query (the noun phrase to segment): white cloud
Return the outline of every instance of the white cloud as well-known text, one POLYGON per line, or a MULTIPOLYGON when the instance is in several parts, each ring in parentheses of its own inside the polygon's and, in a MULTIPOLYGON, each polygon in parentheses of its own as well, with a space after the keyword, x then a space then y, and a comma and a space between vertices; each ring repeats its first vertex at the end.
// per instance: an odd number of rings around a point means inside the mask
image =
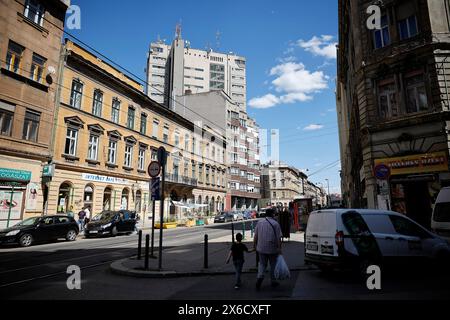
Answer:
POLYGON ((310 131, 319 130, 323 128, 324 126, 320 124, 311 124, 303 128, 304 131, 310 131))
POLYGON ((310 52, 316 55, 325 57, 329 59, 336 59, 336 48, 337 42, 334 42, 333 39, 334 37, 330 35, 323 35, 319 37, 314 36, 309 40, 306 41, 301 39, 297 41, 298 46, 302 48, 306 51, 310 52))
POLYGON ((262 109, 269 108, 274 106, 280 102, 279 98, 272 94, 267 94, 261 97, 256 97, 249 100, 248 105, 254 108, 258 108, 262 109))
POLYGON ((276 77, 271 82, 274 90, 279 94, 278 96, 270 93, 260 97, 256 97, 249 100, 248 105, 255 108, 269 108, 282 103, 291 103, 308 101, 313 99, 313 94, 325 89, 328 87, 328 82, 329 77, 324 74, 323 71, 318 71, 312 72, 306 69, 303 63, 289 62, 285 62, 272 67, 268 75, 276 77))

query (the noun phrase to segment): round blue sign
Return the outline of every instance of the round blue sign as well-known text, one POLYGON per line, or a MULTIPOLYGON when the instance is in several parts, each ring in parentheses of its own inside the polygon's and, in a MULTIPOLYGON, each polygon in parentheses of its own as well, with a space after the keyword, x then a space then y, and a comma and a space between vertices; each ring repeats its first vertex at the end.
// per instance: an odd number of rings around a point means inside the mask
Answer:
POLYGON ((387 179, 390 175, 390 168, 386 165, 382 164, 378 164, 374 169, 375 177, 378 179, 383 180, 387 179))

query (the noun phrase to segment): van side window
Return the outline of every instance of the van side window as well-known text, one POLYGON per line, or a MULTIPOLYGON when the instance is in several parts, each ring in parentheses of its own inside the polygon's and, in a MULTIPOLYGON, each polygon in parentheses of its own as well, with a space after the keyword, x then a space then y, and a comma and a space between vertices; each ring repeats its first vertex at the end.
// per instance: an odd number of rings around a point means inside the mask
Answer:
POLYGON ((403 235, 424 238, 429 238, 430 234, 412 222, 402 217, 392 215, 388 215, 394 227, 396 232, 403 235))
POLYGON ((368 214, 363 216, 363 217, 372 233, 385 234, 391 234, 395 233, 395 231, 392 224, 387 215, 381 214, 368 214))
POLYGON ((436 203, 434 210, 433 220, 437 222, 450 222, 450 202, 442 202, 440 203, 436 203))
POLYGON ((369 235, 370 231, 367 225, 362 217, 359 213, 355 212, 348 212, 342 215, 343 222, 348 232, 352 235, 361 235, 365 234, 369 235))

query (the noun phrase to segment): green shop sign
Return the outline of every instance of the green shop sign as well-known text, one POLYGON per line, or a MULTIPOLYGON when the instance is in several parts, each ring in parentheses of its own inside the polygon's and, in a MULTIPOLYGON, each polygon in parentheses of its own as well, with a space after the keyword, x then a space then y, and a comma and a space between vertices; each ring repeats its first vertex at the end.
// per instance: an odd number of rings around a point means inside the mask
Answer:
POLYGON ((31 179, 31 173, 30 171, 18 170, 14 169, 0 168, 0 180, 17 181, 30 181, 31 179))

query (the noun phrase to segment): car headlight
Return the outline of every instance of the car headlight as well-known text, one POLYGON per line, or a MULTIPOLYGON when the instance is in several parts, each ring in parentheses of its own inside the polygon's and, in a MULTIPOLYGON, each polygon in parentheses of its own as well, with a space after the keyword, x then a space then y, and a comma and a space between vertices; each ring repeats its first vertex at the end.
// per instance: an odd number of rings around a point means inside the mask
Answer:
POLYGON ((107 224, 102 226, 102 228, 107 228, 111 226, 112 224, 113 223, 109 223, 107 224))
POLYGON ((16 235, 21 231, 19 230, 14 230, 9 232, 5 235, 8 236, 12 236, 16 235))

